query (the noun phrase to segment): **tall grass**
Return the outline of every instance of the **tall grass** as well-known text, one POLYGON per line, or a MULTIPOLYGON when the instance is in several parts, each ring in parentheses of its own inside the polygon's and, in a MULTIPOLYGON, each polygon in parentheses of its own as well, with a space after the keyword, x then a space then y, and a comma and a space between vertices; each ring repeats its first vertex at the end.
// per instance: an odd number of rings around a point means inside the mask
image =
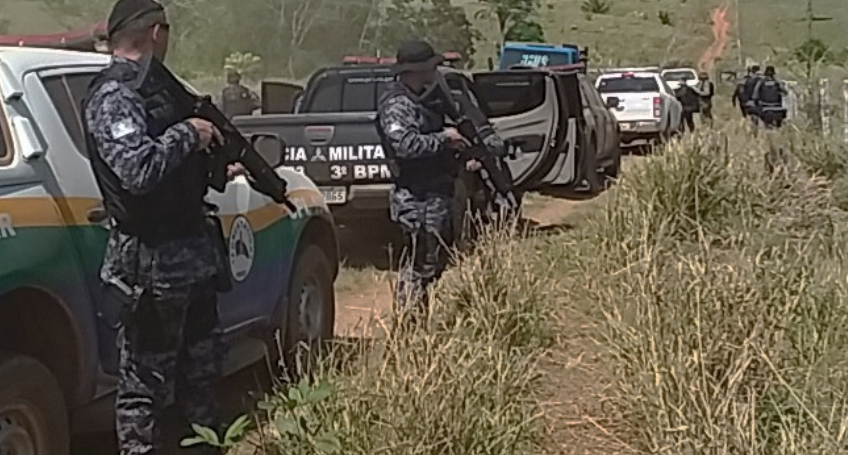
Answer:
POLYGON ((547 323, 553 282, 550 267, 538 269, 537 260, 521 243, 527 238, 514 225, 485 231, 481 242, 449 271, 435 289, 430 318, 414 328, 384 324, 385 336, 369 343, 338 344, 319 362, 312 382, 295 387, 285 385, 263 405, 269 423, 262 432, 262 445, 268 453, 295 454, 448 454, 465 455, 537 453, 544 429, 541 413, 534 396, 535 363, 554 335, 547 323))
POLYGON ((848 350, 848 263, 843 253, 848 220, 834 199, 833 184, 841 175, 832 168, 843 163, 842 149, 824 140, 797 132, 752 136, 731 129, 683 140, 640 164, 623 178, 602 209, 589 218, 570 254, 581 257, 579 267, 587 278, 583 286, 572 290, 573 304, 597 307, 597 337, 616 381, 608 396, 626 429, 621 437, 638 450, 650 453, 679 454, 711 453, 778 454, 839 453, 848 450, 848 379, 845 354, 848 350), (785 152, 775 168, 773 156, 778 147, 785 152))

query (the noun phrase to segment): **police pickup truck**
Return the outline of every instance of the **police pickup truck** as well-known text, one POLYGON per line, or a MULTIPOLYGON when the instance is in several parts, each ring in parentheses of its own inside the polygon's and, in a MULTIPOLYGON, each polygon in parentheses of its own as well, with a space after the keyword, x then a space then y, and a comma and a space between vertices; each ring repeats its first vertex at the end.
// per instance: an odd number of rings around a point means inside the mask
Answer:
MULTIPOLYGON (((394 79, 390 62, 361 62, 322 69, 311 75, 292 114, 269 114, 235 117, 233 123, 246 134, 278 134, 287 144, 285 164, 305 174, 318 184, 338 224, 358 224, 388 217, 388 193, 392 176, 388 158, 380 142, 375 122, 377 100, 383 88, 394 79)), ((509 155, 506 161, 519 193, 547 185, 576 186, 591 182, 594 189, 600 185, 595 151, 583 146, 581 95, 576 72, 554 72, 543 69, 485 72, 470 74, 445 66, 440 68, 455 96, 467 96, 494 125, 498 132, 508 143, 509 155)), ((273 109, 273 100, 264 99, 263 113, 273 109)), ((465 194, 460 188, 457 198, 465 194)), ((454 205, 464 209, 465 203, 454 205)), ((273 92, 264 87, 263 93, 273 92)))
MULTIPOLYGON (((98 219, 103 202, 91 172, 81 126, 80 102, 91 80, 109 61, 108 55, 64 50, 0 46, 0 453, 68 455, 71 432, 103 432, 113 427, 112 411, 118 361, 116 329, 120 304, 100 287, 98 275, 110 227, 98 219)), ((227 184, 224 193, 210 192, 206 200, 219 206, 226 237, 234 289, 220 298, 221 327, 229 349, 226 371, 228 375, 263 358, 267 353, 278 356, 277 339, 288 349, 302 340, 317 340, 332 336, 335 314, 333 285, 338 269, 338 248, 333 220, 318 188, 304 175, 283 167, 276 171, 289 182, 288 195, 297 210, 289 210, 252 189, 242 176, 227 184)), ((281 161, 282 143, 263 149, 265 160, 281 161)))

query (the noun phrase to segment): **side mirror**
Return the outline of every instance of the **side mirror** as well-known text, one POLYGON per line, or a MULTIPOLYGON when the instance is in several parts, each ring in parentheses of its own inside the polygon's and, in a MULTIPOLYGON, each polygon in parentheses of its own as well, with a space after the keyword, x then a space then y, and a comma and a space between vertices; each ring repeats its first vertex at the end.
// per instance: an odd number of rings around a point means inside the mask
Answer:
POLYGON ((491 57, 487 57, 487 66, 489 71, 492 71, 494 68, 494 63, 492 58, 491 57))
POLYGON ((269 134, 256 134, 251 136, 251 142, 254 148, 265 161, 273 168, 283 165, 285 161, 285 155, 284 151, 286 144, 277 135, 269 134))
POLYGON ((619 107, 620 103, 620 99, 617 97, 608 97, 606 101, 606 107, 609 109, 616 109, 619 107))

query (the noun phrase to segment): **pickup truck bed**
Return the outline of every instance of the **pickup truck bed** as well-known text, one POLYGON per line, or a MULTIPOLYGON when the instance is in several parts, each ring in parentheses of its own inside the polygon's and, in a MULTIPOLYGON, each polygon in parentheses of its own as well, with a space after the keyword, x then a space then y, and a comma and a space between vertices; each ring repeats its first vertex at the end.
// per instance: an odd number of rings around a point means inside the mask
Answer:
POLYGON ((388 163, 375 129, 375 113, 319 113, 283 114, 237 117, 235 123, 247 135, 259 132, 277 134, 286 141, 285 164, 308 176, 318 184, 328 204, 333 207, 335 216, 339 218, 380 216, 386 207, 386 194, 391 183, 391 174, 388 163))
POLYGON ((617 104, 612 110, 619 123, 621 142, 628 144, 638 141, 653 142, 670 136, 678 132, 681 120, 682 108, 671 90, 658 72, 625 72, 604 74, 597 79, 596 85, 605 102, 612 98, 617 99, 617 104))

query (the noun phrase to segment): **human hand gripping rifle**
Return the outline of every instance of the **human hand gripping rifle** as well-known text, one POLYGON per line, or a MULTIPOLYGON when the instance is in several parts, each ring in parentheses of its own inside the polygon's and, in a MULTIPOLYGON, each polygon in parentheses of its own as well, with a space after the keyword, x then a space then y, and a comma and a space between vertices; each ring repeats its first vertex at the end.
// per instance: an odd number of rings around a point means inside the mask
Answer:
POLYGON ((519 206, 511 175, 503 168, 499 157, 494 154, 486 144, 484 134, 495 134, 487 119, 483 118, 477 107, 465 96, 454 97, 443 75, 439 74, 435 83, 430 86, 422 96, 423 103, 433 110, 447 116, 455 125, 456 130, 467 140, 470 146, 459 152, 459 158, 463 161, 476 160, 482 165, 481 176, 485 184, 496 197, 497 201, 509 210, 515 210, 519 206), (478 113, 476 122, 469 114, 478 113))
POLYGON ((222 193, 228 181, 227 165, 237 162, 242 164, 247 172, 250 185, 259 192, 284 205, 292 212, 298 210, 286 196, 287 184, 255 149, 253 144, 245 138, 229 120, 212 102, 210 96, 200 96, 190 93, 182 83, 161 63, 153 57, 149 63, 147 76, 153 80, 154 86, 161 87, 180 109, 186 109, 185 118, 195 117, 204 119, 212 123, 221 133, 224 142, 220 144, 213 142, 209 147, 212 163, 209 181, 211 187, 222 193))

